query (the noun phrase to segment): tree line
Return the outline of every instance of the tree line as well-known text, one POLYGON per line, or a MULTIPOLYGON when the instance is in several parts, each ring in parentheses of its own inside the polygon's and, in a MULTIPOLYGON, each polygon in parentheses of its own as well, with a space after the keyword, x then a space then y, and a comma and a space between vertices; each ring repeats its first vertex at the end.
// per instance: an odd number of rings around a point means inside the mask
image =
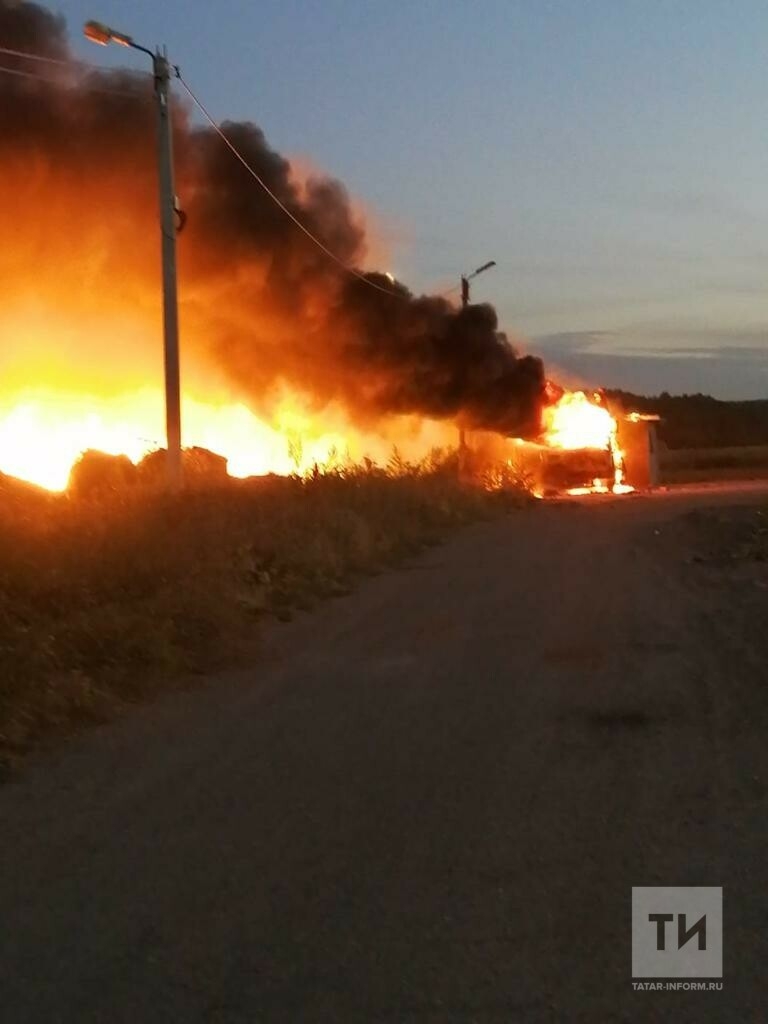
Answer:
POLYGON ((683 448, 731 447, 735 446, 768 444, 768 400, 722 401, 701 393, 674 395, 664 392, 656 396, 643 396, 620 390, 609 390, 604 393, 611 402, 621 405, 625 410, 659 414, 661 418, 658 429, 659 438, 671 449, 683 448))

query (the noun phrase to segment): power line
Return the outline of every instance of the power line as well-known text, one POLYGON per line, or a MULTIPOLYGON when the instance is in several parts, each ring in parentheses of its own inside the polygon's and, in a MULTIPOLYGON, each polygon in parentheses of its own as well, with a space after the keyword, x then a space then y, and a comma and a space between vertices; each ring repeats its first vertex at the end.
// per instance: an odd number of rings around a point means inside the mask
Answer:
MULTIPOLYGON (((62 83, 44 75, 39 74, 35 72, 11 68, 0 64, 0 73, 32 80, 40 81, 55 87, 62 87, 62 83)), ((105 94, 131 98, 145 98, 140 91, 132 92, 125 90, 121 90, 90 84, 86 79, 77 83, 74 87, 105 94)), ((72 87, 64 85, 63 89, 72 87)))
POLYGON ((5 47, 0 47, 0 54, 60 65, 67 65, 73 62, 60 58, 56 58, 40 54, 31 53, 26 51, 22 51, 5 47))
POLYGON ((392 297, 405 298, 401 293, 388 289, 377 284, 345 262, 339 257, 314 235, 309 230, 285 205, 269 187, 228 138, 204 105, 193 92, 176 68, 176 73, 181 84, 193 102, 233 154, 273 201, 306 236, 325 254, 345 271, 372 288, 392 297))
POLYGON ((106 66, 70 58, 57 58, 41 54, 4 47, 0 46, 0 55, 4 55, 62 66, 78 66, 91 69, 102 70, 112 70, 106 66))
MULTIPOLYGON (((59 67, 64 67, 84 71, 89 73, 96 72, 114 73, 116 69, 103 65, 72 58, 56 58, 41 54, 0 46, 0 55, 8 56, 50 64, 59 67)), ((131 96, 137 95, 126 90, 113 89, 105 86, 92 85, 85 79, 85 83, 90 90, 116 95, 131 96)), ((20 69, 11 69, 0 65, 0 69, 11 74, 15 73, 21 77, 37 78, 55 84, 59 84, 50 79, 31 72, 27 72, 20 69)))
MULTIPOLYGON (((372 288, 392 297, 403 299, 402 293, 380 286, 341 259, 310 231, 285 205, 247 161, 228 138, 202 102, 193 92, 176 67, 176 74, 182 86, 198 109, 234 155, 267 194, 290 220, 322 251, 343 270, 372 288)), ((47 63, 58 66, 77 67, 100 71, 110 69, 105 66, 81 61, 54 57, 0 46, 0 54, 13 57, 47 63)), ((42 81, 52 85, 60 84, 51 79, 34 72, 10 68, 0 65, 0 72, 14 76, 42 81)), ((84 86, 93 91, 133 98, 140 97, 140 93, 136 93, 99 86, 90 85, 85 81, 84 86)), ((452 287, 445 295, 456 289, 452 287)))
POLYGON ((0 72, 10 75, 24 78, 47 82, 51 84, 57 84, 51 79, 33 72, 30 72, 19 69, 13 69, 0 65, 0 72))

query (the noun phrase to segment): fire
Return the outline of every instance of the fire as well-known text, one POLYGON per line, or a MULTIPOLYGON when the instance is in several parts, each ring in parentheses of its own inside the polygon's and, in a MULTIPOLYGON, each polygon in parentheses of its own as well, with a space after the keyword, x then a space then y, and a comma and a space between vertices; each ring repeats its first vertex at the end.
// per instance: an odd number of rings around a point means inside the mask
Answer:
MULTIPOLYGON (((494 310, 484 304, 467 311, 444 296, 414 294, 392 274, 375 273, 380 245, 363 212, 341 182, 314 168, 303 170, 273 149, 261 130, 250 121, 227 123, 225 136, 247 167, 268 182, 281 207, 256 184, 213 127, 201 127, 177 91, 172 106, 176 192, 185 217, 177 248, 178 266, 183 444, 223 454, 233 475, 299 471, 340 460, 388 462, 394 445, 409 462, 456 443, 455 417, 499 434, 536 432, 543 382, 541 360, 517 353, 501 336, 494 310)), ((65 23, 35 4, 0 4, 0 36, 6 43, 10 74, 0 81, 4 128, 0 141, 0 218, 4 232, 0 255, 0 470, 56 490, 65 488, 72 463, 88 448, 136 460, 163 443, 161 291, 154 106, 150 76, 144 71, 87 72, 70 54, 65 23), (36 70, 25 57, 12 58, 14 47, 56 56, 36 70)))
MULTIPOLYGON (((328 408, 313 414, 298 394, 286 389, 265 417, 239 401, 213 399, 213 391, 197 386, 198 394, 183 397, 184 446, 205 448, 227 457, 229 473, 236 477, 274 473, 305 472, 314 465, 331 466, 368 457, 384 465, 395 445, 407 460, 423 457, 430 449, 455 444, 453 425, 412 417, 397 417, 375 423, 368 432, 354 427, 342 410, 328 408)), ((0 398, 0 471, 56 492, 67 488, 71 467, 86 449, 96 449, 112 455, 127 455, 135 464, 147 453, 163 445, 164 432, 162 389, 145 385, 117 394, 97 394, 97 389, 81 390, 67 382, 59 386, 47 383, 35 388, 15 387, 0 398)), ((568 494, 627 493, 634 489, 624 483, 623 454, 618 442, 616 421, 599 397, 579 392, 566 392, 544 409, 544 447, 572 451, 586 449, 609 452, 613 466, 613 479, 595 479, 588 485, 568 489, 568 494)))
POLYGON ((544 440, 547 445, 565 450, 598 449, 610 452, 613 468, 613 479, 609 483, 597 478, 588 486, 568 489, 568 494, 609 493, 620 494, 632 492, 633 488, 624 483, 624 454, 619 445, 617 422, 603 403, 600 394, 594 394, 591 399, 584 391, 573 392, 566 391, 559 399, 544 409, 544 440))
MULTIPOLYGON (((214 402, 186 395, 182 408, 185 446, 206 448, 227 458, 229 475, 240 477, 270 473, 287 474, 306 471, 315 465, 331 466, 368 457, 385 464, 395 445, 406 459, 417 459, 449 440, 445 425, 403 417, 393 420, 371 433, 353 429, 339 410, 325 410, 321 416, 311 415, 297 396, 286 392, 267 420, 239 402, 214 402)), ((56 492, 66 489, 72 465, 86 449, 97 449, 108 454, 128 456, 134 463, 164 443, 163 397, 161 390, 146 387, 117 396, 102 396, 65 389, 48 387, 25 390, 0 399, 0 471, 56 492)))
POLYGON ((557 402, 546 407, 544 411, 545 442, 551 446, 571 450, 586 448, 606 449, 616 433, 616 421, 599 401, 599 396, 595 396, 591 400, 583 391, 573 392, 566 391, 557 402))

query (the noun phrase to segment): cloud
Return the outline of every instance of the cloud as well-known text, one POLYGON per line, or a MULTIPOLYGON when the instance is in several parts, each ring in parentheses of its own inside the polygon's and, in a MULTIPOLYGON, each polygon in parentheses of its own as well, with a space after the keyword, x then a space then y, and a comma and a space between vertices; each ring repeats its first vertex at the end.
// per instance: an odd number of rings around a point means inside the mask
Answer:
POLYGON ((645 333, 651 343, 643 345, 634 332, 576 331, 546 335, 532 340, 530 348, 545 359, 548 368, 555 367, 567 384, 614 387, 645 394, 672 393, 706 393, 722 399, 748 399, 768 397, 768 348, 765 331, 754 329, 724 331, 708 328, 675 331, 667 328, 645 333), (669 338, 670 345, 659 344, 669 338), (699 344, 684 344, 685 340, 699 344))

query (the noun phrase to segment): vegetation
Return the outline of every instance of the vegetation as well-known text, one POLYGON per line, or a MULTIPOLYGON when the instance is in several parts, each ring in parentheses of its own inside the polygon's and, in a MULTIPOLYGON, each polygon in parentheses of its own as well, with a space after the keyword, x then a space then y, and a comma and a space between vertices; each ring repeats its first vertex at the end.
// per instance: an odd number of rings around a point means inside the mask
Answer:
POLYGON ((653 397, 643 396, 621 391, 608 391, 608 397, 619 402, 625 409, 657 414, 662 418, 659 427, 659 437, 669 449, 729 447, 768 445, 768 400, 743 401, 721 401, 707 395, 697 394, 671 395, 665 392, 653 397))
POLYGON ((660 468, 662 479, 665 483, 676 483, 736 479, 763 479, 768 477, 768 446, 744 446, 732 448, 722 447, 699 449, 675 449, 665 450, 660 453, 660 468))
POLYGON ((350 468, 306 477, 235 480, 174 496, 144 487, 88 489, 85 496, 53 496, 0 477, 0 748, 8 757, 44 734, 68 729, 83 720, 99 719, 171 682, 251 653, 257 634, 254 620, 267 613, 284 618, 322 598, 346 592, 358 575, 377 571, 441 539, 447 530, 524 499, 522 489, 490 490, 458 484, 455 464, 435 458, 413 468, 396 457, 388 470, 350 468))

